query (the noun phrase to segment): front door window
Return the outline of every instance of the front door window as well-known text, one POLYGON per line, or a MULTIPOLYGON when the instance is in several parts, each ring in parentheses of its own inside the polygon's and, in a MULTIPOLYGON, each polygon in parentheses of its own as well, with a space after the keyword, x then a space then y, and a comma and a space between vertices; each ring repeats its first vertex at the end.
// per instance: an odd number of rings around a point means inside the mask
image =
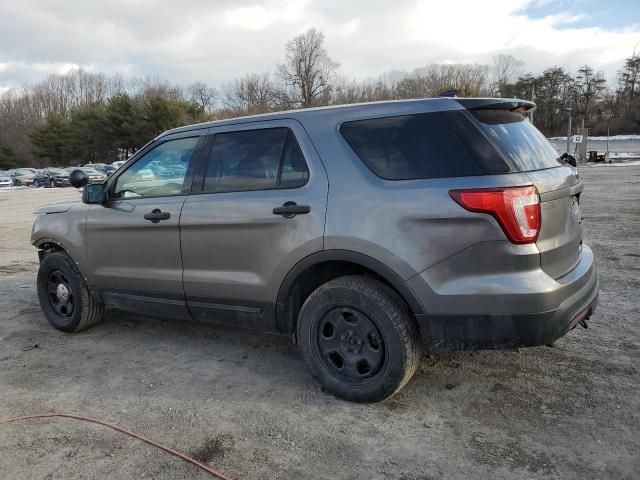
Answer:
POLYGON ((199 137, 191 137, 167 141, 155 147, 140 158, 117 179, 113 194, 113 198, 155 197, 177 195, 182 193, 189 165, 199 137))

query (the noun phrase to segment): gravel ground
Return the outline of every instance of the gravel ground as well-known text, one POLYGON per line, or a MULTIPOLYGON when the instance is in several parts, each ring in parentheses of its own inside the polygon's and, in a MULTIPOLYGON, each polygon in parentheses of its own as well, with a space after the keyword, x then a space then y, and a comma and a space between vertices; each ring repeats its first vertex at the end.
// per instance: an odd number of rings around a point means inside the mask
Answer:
MULTIPOLYGON (((111 312, 100 326, 80 334, 66 335, 49 327, 39 309, 35 289, 36 253, 28 241, 34 206, 77 194, 73 189, 0 191, 0 418, 40 412, 73 412, 110 421, 192 454, 234 478, 387 478, 404 479, 463 478, 530 479, 640 478, 640 334, 637 327, 640 316, 640 167, 600 167, 583 168, 586 189, 582 198, 587 241, 593 247, 601 274, 601 304, 588 329, 574 329, 555 348, 543 347, 513 351, 473 352, 424 357, 414 380, 392 400, 374 405, 349 404, 324 393, 308 374, 294 345, 286 338, 238 330, 208 327, 111 312)), ((185 479, 209 478, 191 466, 149 446, 100 427, 64 419, 35 421, 0 427, 0 477, 10 479, 126 478, 185 479)))

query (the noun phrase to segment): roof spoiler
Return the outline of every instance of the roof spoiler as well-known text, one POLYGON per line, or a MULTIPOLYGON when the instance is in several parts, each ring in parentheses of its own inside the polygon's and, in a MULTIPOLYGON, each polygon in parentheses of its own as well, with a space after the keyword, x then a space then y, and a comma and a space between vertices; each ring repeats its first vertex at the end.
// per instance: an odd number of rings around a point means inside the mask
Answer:
POLYGON ((456 89, 450 89, 448 90, 443 91, 437 95, 439 96, 437 97, 457 97, 458 95, 458 90, 456 89))
POLYGON ((471 110, 483 109, 516 111, 523 114, 527 114, 533 111, 536 107, 535 103, 529 101, 517 99, 485 98, 456 98, 455 100, 466 109, 471 110))

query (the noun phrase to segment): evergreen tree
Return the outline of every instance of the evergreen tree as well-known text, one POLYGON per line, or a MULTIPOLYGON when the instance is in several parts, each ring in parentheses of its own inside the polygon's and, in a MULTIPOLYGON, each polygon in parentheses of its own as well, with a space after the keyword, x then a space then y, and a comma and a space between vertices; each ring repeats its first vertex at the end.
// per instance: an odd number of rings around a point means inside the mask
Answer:
POLYGON ((29 136, 33 145, 35 154, 39 157, 48 159, 55 166, 64 166, 70 164, 70 160, 66 155, 65 147, 69 136, 69 124, 68 120, 58 115, 50 115, 44 125, 33 129, 29 136))
POLYGON ((15 168, 18 164, 18 160, 13 150, 8 146, 0 144, 0 169, 6 169, 15 168))

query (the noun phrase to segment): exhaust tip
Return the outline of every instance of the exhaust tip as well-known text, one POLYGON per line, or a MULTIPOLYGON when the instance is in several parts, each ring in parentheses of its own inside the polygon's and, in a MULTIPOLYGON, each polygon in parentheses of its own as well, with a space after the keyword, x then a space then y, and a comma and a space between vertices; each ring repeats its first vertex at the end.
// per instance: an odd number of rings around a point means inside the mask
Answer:
POLYGON ((592 312, 591 308, 587 307, 576 314, 570 322, 570 326, 573 330, 579 323, 583 328, 588 329, 587 321, 590 317, 592 312))

